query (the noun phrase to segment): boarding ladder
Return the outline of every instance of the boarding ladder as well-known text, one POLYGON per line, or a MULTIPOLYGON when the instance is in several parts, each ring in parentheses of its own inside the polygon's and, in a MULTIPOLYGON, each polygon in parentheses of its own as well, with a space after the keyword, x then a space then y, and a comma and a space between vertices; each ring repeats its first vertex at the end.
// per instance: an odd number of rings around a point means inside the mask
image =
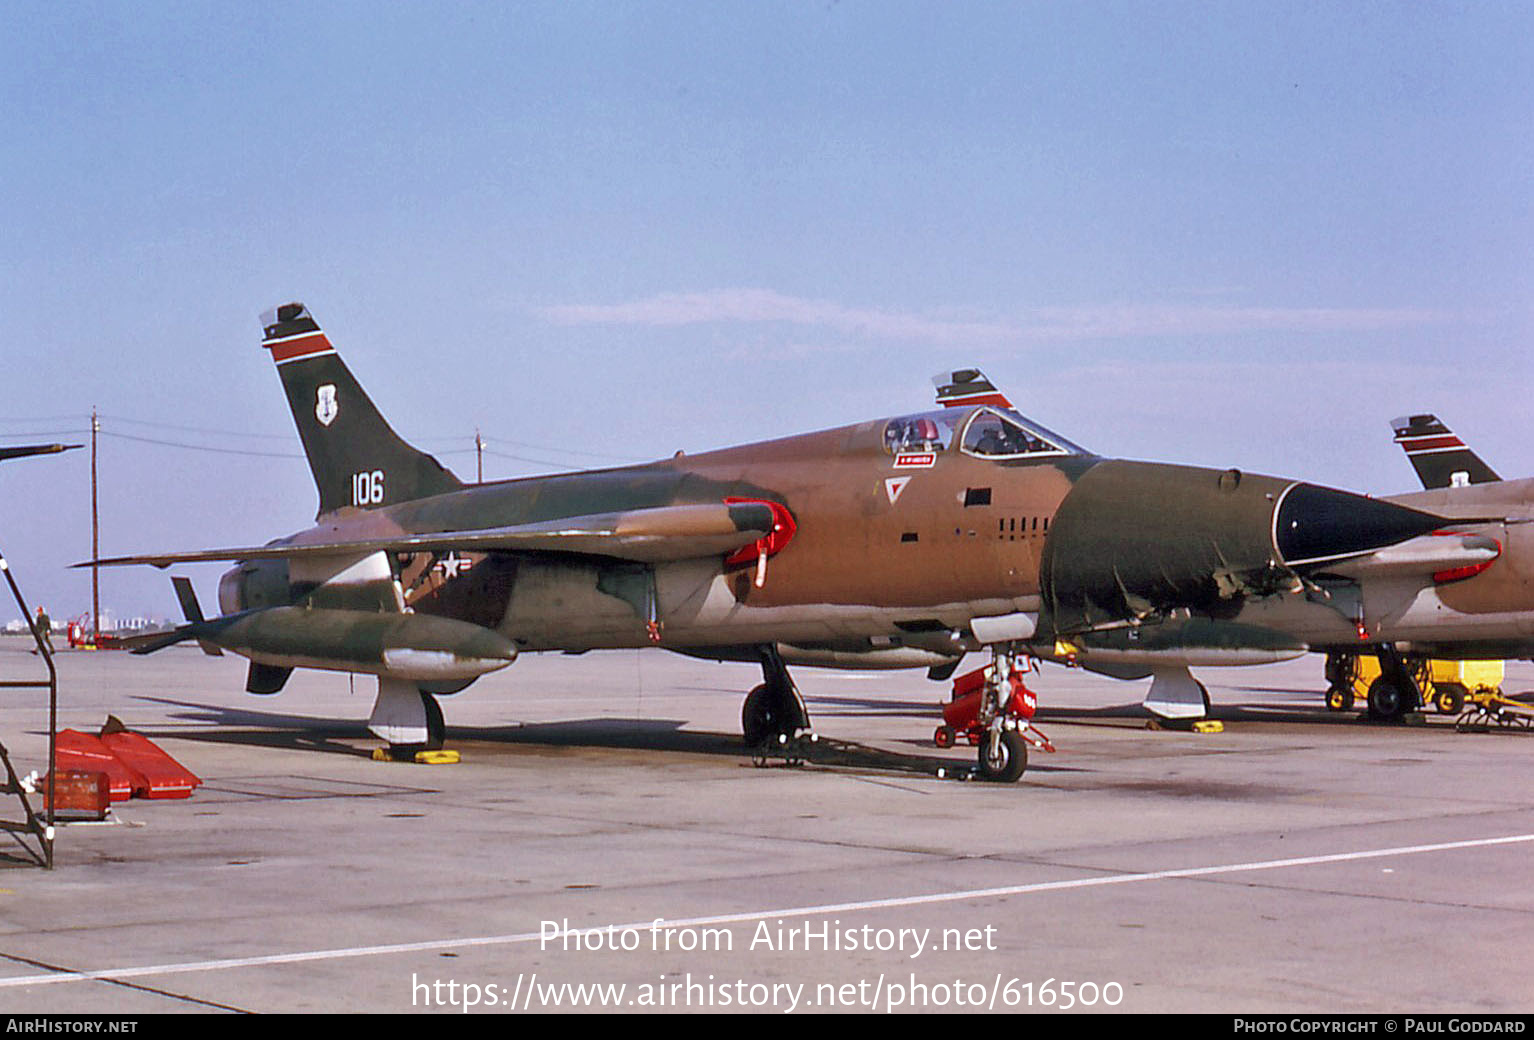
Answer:
POLYGON ((0 819, 0 829, 11 834, 24 852, 25 860, 0 850, 0 860, 8 859, 34 863, 48 869, 53 867, 54 815, 53 779, 56 771, 57 675, 47 636, 39 630, 4 556, 0 552, 0 567, 13 597, 28 625, 39 657, 46 667, 48 679, 18 680, 0 680, 0 690, 19 689, 48 689, 48 789, 44 813, 34 812, 26 790, 15 772, 4 744, 0 741, 0 764, 5 772, 0 787, 0 796, 14 796, 19 802, 22 820, 0 819))

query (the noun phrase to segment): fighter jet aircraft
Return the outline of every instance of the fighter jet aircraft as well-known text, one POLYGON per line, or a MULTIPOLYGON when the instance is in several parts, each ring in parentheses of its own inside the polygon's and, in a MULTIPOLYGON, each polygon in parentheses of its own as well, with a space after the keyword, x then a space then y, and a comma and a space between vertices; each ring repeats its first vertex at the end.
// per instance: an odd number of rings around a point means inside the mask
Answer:
MULTIPOLYGON (((275 694, 296 666, 375 674, 380 684, 369 728, 396 747, 441 746, 444 726, 436 699, 512 662, 519 652, 655 646, 699 657, 760 662, 765 681, 746 697, 742 724, 748 744, 803 730, 811 721, 787 666, 948 667, 968 650, 1074 657, 1109 674, 1154 674, 1152 703, 1168 715, 1201 715, 1205 698, 1189 664, 1272 661, 1335 645, 1380 647, 1388 676, 1404 674, 1393 641, 1443 632, 1441 612, 1499 609, 1471 591, 1506 544, 1430 511, 1290 479, 1226 470, 1099 458, 980 393, 957 406, 622 468, 469 485, 394 434, 303 304, 291 303, 263 316, 263 329, 320 494, 316 525, 266 545, 100 559, 95 565, 237 560, 219 583, 220 616, 204 619, 187 583, 178 586, 189 622, 156 645, 188 638, 250 658, 249 691, 275 694)), ((1012 779, 1024 744, 1001 718, 979 749, 982 775, 1012 779)))

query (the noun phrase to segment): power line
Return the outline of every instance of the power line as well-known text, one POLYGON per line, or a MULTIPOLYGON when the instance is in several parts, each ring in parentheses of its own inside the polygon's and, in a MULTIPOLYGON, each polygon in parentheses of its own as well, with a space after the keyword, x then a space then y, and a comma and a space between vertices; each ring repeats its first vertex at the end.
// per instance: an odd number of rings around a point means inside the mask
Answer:
MULTIPOLYGON (((580 468, 590 464, 491 450, 487 445, 492 442, 542 453, 620 464, 642 462, 641 458, 548 445, 540 445, 476 432, 468 447, 432 449, 439 455, 456 455, 478 452, 487 453, 503 459, 566 469, 580 468)), ((302 453, 265 451, 198 444, 115 431, 99 426, 95 429, 102 436, 162 446, 220 454, 276 458, 303 458, 302 453)), ((292 435, 257 433, 227 429, 193 426, 98 413, 97 419, 113 423, 222 437, 291 442, 292 435)), ((92 427, 88 425, 4 432, 0 435, 7 438, 44 437, 80 435, 92 432, 92 427)), ((73 416, 17 418, 0 418, 0 424, 60 422, 77 418, 73 416)), ((421 444, 461 444, 468 438, 457 436, 435 436, 420 439, 421 444)))
POLYGON ((79 421, 82 417, 78 414, 31 417, 0 417, 0 423, 45 423, 69 421, 79 421))
POLYGON ((299 453, 291 453, 267 452, 216 447, 142 437, 134 435, 100 430, 100 436, 197 451, 221 454, 272 458, 301 459, 306 457, 299 453))
POLYGON ((246 438, 291 441, 293 434, 276 434, 254 433, 231 430, 190 426, 154 421, 142 420, 104 414, 99 417, 122 423, 149 427, 246 438))
POLYGON ((89 427, 73 428, 42 430, 22 431, 16 432, 8 431, 0 435, 9 438, 58 436, 87 434, 91 431, 89 427))

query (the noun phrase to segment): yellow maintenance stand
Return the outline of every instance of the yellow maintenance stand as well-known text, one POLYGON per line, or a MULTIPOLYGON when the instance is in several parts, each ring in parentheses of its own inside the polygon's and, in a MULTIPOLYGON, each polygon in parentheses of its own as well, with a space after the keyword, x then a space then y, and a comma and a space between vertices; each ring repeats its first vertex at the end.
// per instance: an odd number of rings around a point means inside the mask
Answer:
MULTIPOLYGON (((1459 660, 1409 659, 1407 663, 1423 694, 1424 706, 1432 706, 1443 714, 1458 714, 1463 711, 1467 702, 1477 697, 1500 696, 1506 663, 1501 660, 1459 660)), ((1358 701, 1367 704, 1371 687, 1380 680, 1381 672, 1377 658, 1372 653, 1350 654, 1333 653, 1327 656, 1326 675, 1329 685, 1326 698, 1328 708, 1333 711, 1350 711, 1358 701)))

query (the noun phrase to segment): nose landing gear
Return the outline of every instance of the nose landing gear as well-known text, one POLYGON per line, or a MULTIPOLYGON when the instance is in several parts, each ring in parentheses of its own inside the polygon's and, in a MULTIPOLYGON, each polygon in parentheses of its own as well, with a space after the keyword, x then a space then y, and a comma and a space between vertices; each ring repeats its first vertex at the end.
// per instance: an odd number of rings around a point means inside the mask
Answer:
POLYGON ((1055 750, 1047 737, 1031 725, 1037 699, 1022 681, 1027 662, 1020 666, 1016 655, 996 650, 992 664, 954 679, 952 700, 944 708, 944 724, 934 733, 934 743, 941 748, 953 747, 961 736, 978 749, 977 774, 981 779, 1004 783, 1017 781, 1026 769, 1029 745, 1051 752, 1055 750))

